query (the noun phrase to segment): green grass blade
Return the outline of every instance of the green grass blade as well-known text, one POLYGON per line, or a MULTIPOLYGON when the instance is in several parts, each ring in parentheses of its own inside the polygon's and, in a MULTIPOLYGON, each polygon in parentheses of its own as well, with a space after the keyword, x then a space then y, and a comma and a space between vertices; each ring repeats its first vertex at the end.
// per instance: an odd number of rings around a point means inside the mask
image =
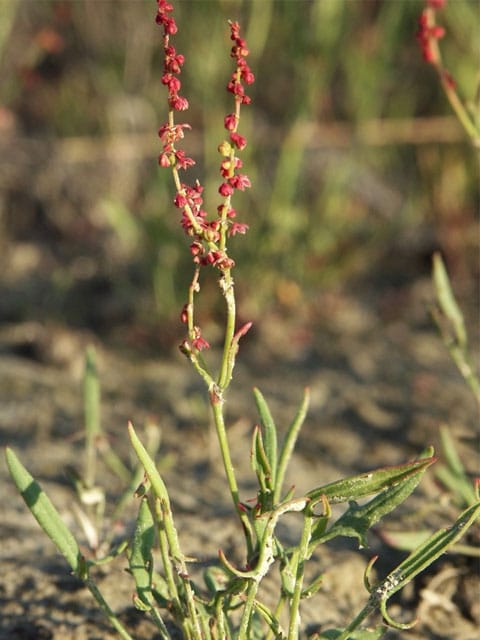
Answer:
POLYGON ((78 574, 79 570, 82 566, 80 550, 74 537, 63 521, 50 500, 39 485, 25 468, 11 449, 7 447, 5 454, 8 467, 12 478, 27 506, 43 530, 63 555, 74 572, 78 574))

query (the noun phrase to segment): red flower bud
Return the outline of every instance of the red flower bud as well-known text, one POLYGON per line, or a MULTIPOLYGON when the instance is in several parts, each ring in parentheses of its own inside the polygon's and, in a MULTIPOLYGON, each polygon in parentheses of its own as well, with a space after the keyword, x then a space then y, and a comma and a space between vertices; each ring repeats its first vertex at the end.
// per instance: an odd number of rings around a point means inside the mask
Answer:
POLYGON ((226 130, 230 131, 234 131, 237 125, 237 118, 236 116, 233 112, 232 114, 228 114, 224 119, 224 125, 226 130))
POLYGON ((247 188, 251 188, 251 182, 247 175, 243 174, 237 174, 229 179, 230 184, 236 189, 243 191, 247 188))
POLYGON ((219 188, 218 190, 220 194, 221 195, 225 197, 231 196, 233 194, 234 190, 234 189, 231 184, 227 183, 222 183, 219 188))
POLYGON ((186 303, 183 307, 180 315, 180 319, 182 323, 186 324, 188 321, 188 303, 186 303))
POLYGON ((245 137, 233 131, 230 135, 230 139, 233 144, 240 150, 242 150, 246 147, 247 143, 247 141, 245 137))
POLYGON ((171 163, 170 162, 170 154, 164 152, 159 156, 158 161, 159 165, 165 168, 166 168, 170 167, 171 163))

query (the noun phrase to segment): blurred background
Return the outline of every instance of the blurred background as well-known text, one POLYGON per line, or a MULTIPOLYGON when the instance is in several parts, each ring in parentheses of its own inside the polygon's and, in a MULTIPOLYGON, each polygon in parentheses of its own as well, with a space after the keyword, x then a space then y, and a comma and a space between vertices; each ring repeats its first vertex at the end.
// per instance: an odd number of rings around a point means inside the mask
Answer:
MULTIPOLYGON (((231 97, 224 89, 231 72, 227 18, 240 20, 250 48, 249 61, 258 81, 250 88, 253 106, 243 109, 240 131, 250 142, 242 157, 254 188, 236 198, 240 221, 250 224, 249 234, 232 240, 230 254, 236 259, 240 313, 261 328, 266 315, 281 320, 300 314, 308 320, 332 313, 342 292, 363 293, 385 323, 400 317, 415 284, 429 278, 432 251, 441 249, 468 317, 474 318, 478 300, 478 160, 444 97, 433 68, 423 61, 414 35, 424 2, 372 0, 181 0, 175 8, 179 31, 174 44, 187 59, 181 81, 192 108, 178 118, 193 125, 184 146, 198 161, 186 180, 200 179, 206 188, 206 207, 213 212, 218 204, 218 144, 223 138, 223 116, 232 110, 231 97)), ((170 173, 156 166, 161 147, 156 130, 167 118, 165 90, 162 82, 162 31, 154 24, 155 0, 3 0, 0 9, 0 323, 49 322, 89 330, 110 343, 161 352, 170 350, 184 330, 177 320, 192 272, 188 243, 179 226, 170 173)), ((460 96, 473 101, 477 84, 480 43, 478 36, 479 3, 475 0, 454 0, 437 14, 447 33, 441 44, 446 66, 457 80, 460 96)), ((205 285, 199 316, 214 324, 222 311, 213 276, 205 285)))

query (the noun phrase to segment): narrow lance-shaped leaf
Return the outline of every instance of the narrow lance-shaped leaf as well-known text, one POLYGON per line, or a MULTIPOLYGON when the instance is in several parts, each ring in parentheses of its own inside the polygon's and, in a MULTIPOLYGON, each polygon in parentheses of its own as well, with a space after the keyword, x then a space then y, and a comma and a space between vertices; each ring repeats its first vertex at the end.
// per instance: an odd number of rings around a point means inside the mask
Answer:
POLYGON ((96 366, 95 355, 95 351, 93 347, 89 347, 86 353, 84 377, 83 383, 84 399, 85 429, 86 438, 85 449, 85 459, 84 482, 87 489, 92 489, 95 483, 97 448, 96 440, 100 434, 101 429, 100 424, 100 386, 96 366))
POLYGON ((152 587, 152 573, 153 569, 152 548, 154 543, 155 531, 154 520, 148 504, 148 500, 145 496, 141 501, 134 532, 128 555, 129 566, 131 574, 134 578, 138 597, 134 603, 137 608, 144 610, 148 610, 152 607, 153 598, 151 589, 152 587))
MULTIPOLYGON (((310 549, 310 554, 318 544, 338 536, 357 537, 361 546, 367 546, 366 533, 373 526, 384 516, 393 510, 411 494, 420 481, 428 466, 421 467, 421 468, 413 474, 404 478, 396 485, 388 488, 367 503, 360 506, 353 501, 348 509, 332 526, 325 534, 322 522, 314 528, 310 549)), ((432 463, 434 458, 428 457, 432 463)), ((427 455, 431 453, 429 449, 427 455)))
POLYGON ((293 420, 288 429, 282 445, 279 459, 274 492, 274 504, 277 504, 281 498, 281 494, 287 468, 290 460, 301 428, 304 422, 308 409, 310 394, 308 386, 304 391, 302 402, 293 420))
POLYGON ((437 531, 432 535, 416 549, 399 565, 372 591, 371 600, 379 602, 381 611, 385 621, 397 628, 407 628, 411 626, 397 623, 390 618, 386 609, 387 603, 391 596, 402 588, 443 554, 463 536, 470 526, 476 522, 480 516, 480 501, 463 511, 450 528, 437 531))
POLYGON ((271 472, 271 485, 275 486, 277 470, 277 430, 269 408, 263 396, 257 387, 253 391, 258 412, 261 420, 261 424, 264 430, 264 439, 263 437, 265 451, 269 464, 271 472))
POLYGON ((78 574, 83 565, 82 559, 77 542, 63 521, 50 500, 39 485, 19 460, 15 453, 8 447, 5 453, 7 463, 11 476, 27 506, 43 530, 63 555, 74 572, 78 574))
POLYGON ((436 470, 436 475, 452 492, 457 499, 460 498, 463 502, 462 506, 467 506, 472 504, 476 501, 475 496, 475 491, 464 468, 457 451, 451 433, 447 426, 443 425, 440 430, 443 451, 446 462, 446 466, 442 466, 436 470))
POLYGON ((459 346, 465 350, 467 343, 467 336, 463 316, 453 294, 447 272, 440 253, 435 253, 433 257, 433 276, 438 302, 441 310, 445 316, 450 322, 455 333, 459 346))
POLYGON ((269 490, 271 493, 271 470, 264 447, 261 429, 257 426, 253 431, 252 440, 252 447, 251 456, 252 468, 256 475, 259 483, 260 491, 264 496, 269 490))
MULTIPOLYGON (((437 460, 431 456, 400 465, 381 468, 370 472, 348 477, 328 484, 313 490, 305 495, 310 499, 310 507, 314 506, 325 496, 331 504, 356 500, 381 491, 388 487, 394 486, 420 471, 426 468, 437 460)), ((433 453, 433 449, 429 450, 433 453)))
POLYGON ((130 438, 134 449, 151 483, 153 490, 159 499, 166 502, 169 508, 170 506, 170 502, 167 489, 159 473, 155 464, 135 432, 133 425, 129 422, 128 429, 130 438))
POLYGON ((85 423, 87 431, 94 435, 100 434, 100 387, 97 370, 96 363, 95 351, 93 347, 88 347, 86 352, 84 378, 83 382, 84 388, 84 401, 85 423))

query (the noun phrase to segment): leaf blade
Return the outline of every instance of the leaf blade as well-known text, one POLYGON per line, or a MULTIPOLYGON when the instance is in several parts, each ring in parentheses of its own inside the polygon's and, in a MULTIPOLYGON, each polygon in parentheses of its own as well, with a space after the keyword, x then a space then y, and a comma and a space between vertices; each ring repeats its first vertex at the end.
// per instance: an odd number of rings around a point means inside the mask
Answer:
POLYGON ((21 462, 11 448, 7 447, 5 453, 8 469, 13 480, 28 508, 42 529, 65 558, 74 572, 78 574, 84 563, 76 540, 62 519, 51 501, 21 462))

